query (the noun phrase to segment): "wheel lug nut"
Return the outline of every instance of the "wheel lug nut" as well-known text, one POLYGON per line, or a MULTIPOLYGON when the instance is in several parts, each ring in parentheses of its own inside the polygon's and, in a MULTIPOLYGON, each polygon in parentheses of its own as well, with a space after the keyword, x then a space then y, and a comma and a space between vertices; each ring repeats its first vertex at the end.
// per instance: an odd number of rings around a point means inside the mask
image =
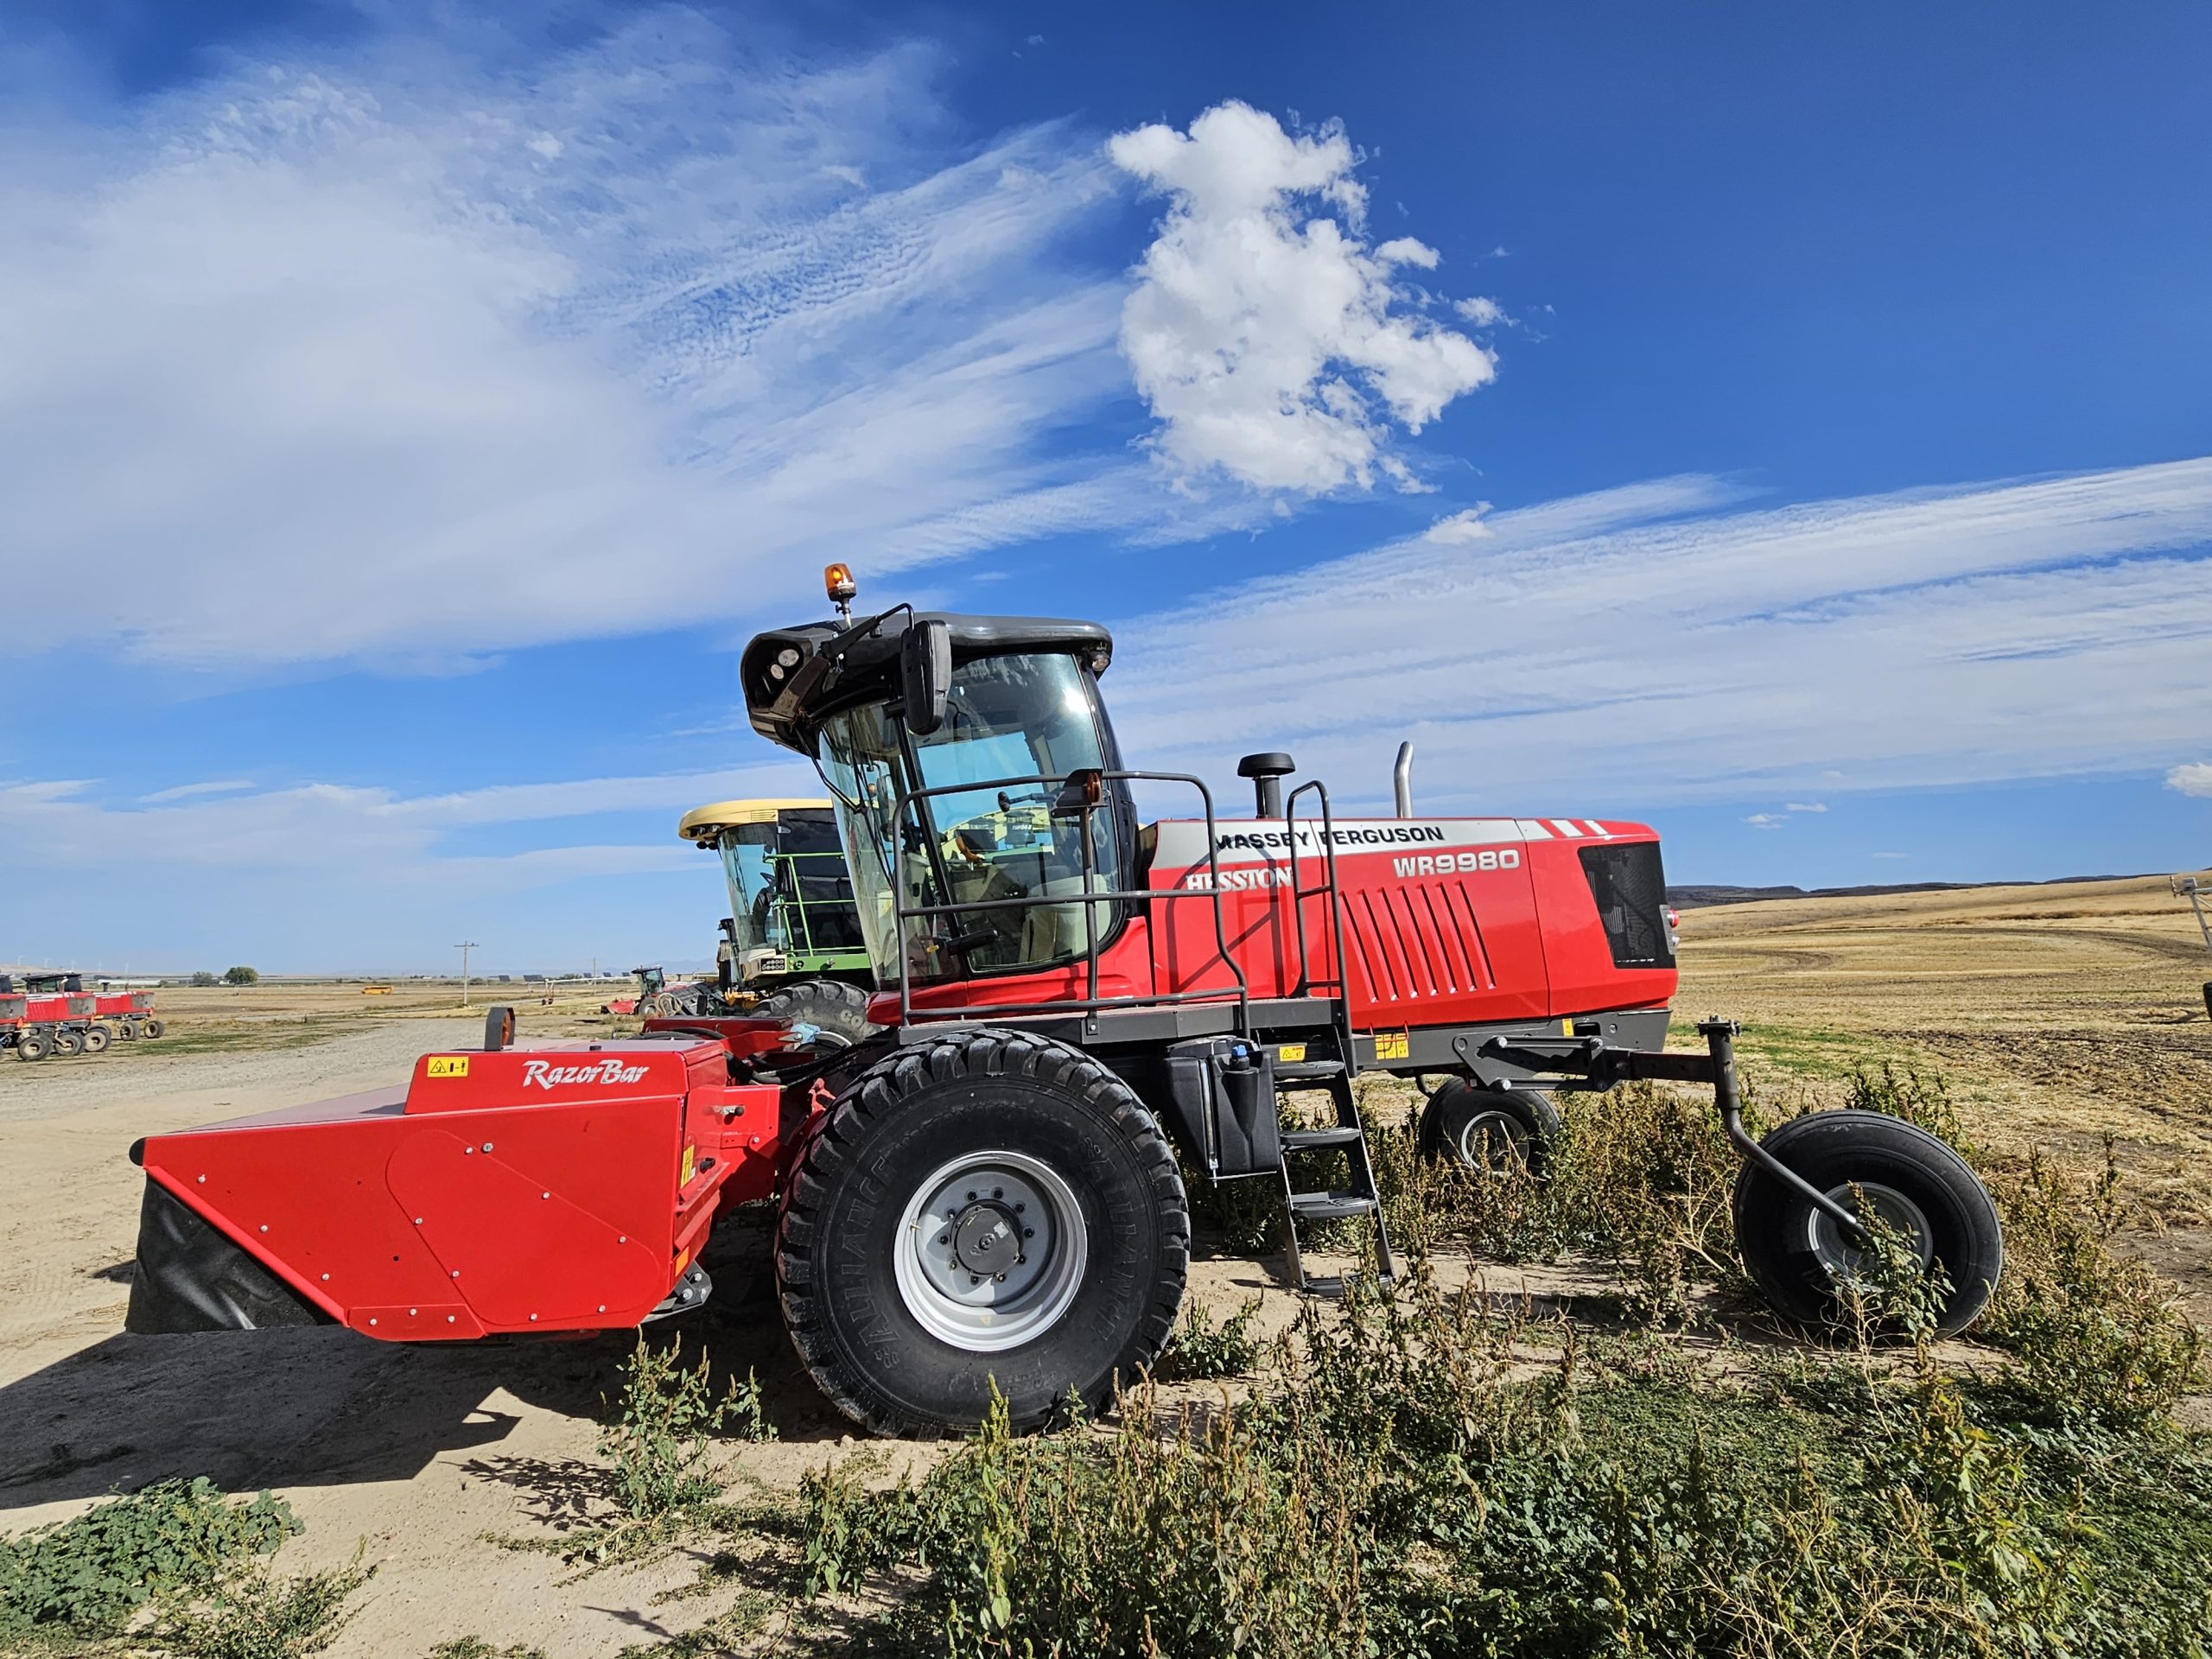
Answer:
POLYGON ((1023 1229, 1023 1235, 1025 1238, 1033 1236, 1036 1230, 1033 1227, 1023 1229))
POLYGON ((971 1275, 971 1286, 978 1286, 982 1283, 982 1279, 980 1275, 971 1275))
POLYGON ((976 1201, 978 1196, 976 1192, 970 1191, 966 1195, 967 1201, 972 1204, 976 1201))
POLYGON ((1003 1188, 993 1188, 993 1199, 1003 1198, 1003 1188))
POLYGON ((1020 1214, 1026 1212, 1026 1204, 1022 1202, 1016 1202, 1013 1207, 1016 1214, 1020 1214))

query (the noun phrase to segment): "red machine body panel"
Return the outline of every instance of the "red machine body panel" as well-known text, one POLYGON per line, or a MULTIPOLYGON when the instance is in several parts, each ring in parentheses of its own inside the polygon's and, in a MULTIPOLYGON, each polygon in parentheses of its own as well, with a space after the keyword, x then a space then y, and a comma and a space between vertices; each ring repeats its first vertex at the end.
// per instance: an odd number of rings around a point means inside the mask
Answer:
POLYGON ((690 1044, 641 1041, 423 1055, 410 1084, 146 1140, 137 1154, 147 1174, 334 1319, 378 1338, 417 1340, 634 1325, 652 1311, 690 1264, 721 1205, 767 1195, 775 1178, 779 1090, 770 1085, 730 1086, 726 1045, 711 1037, 690 1044))
POLYGON ((154 1006, 154 994, 149 991, 99 993, 94 998, 96 1014, 101 1018, 128 1018, 151 1013, 154 1006))
MULTIPOLYGON (((1347 963, 1344 976, 1351 1025, 1359 1030, 1569 1016, 1665 1005, 1677 988, 1674 966, 1618 966, 1580 849, 1656 843, 1656 834, 1643 824, 1581 819, 1339 820, 1332 827, 1347 963)), ((1300 820, 1294 869, 1290 827, 1281 821, 1217 821, 1215 859, 1210 861, 1204 821, 1166 819, 1143 830, 1148 887, 1158 894, 1208 893, 1218 866, 1224 926, 1233 960, 1255 998, 1329 993, 1337 976, 1326 896, 1310 894, 1292 908, 1291 888, 1318 888, 1327 874, 1319 820, 1300 820)), ((1100 956, 1098 995, 1107 997, 1236 990, 1236 976, 1217 945, 1212 906, 1202 898, 1161 899, 1132 918, 1100 956)), ((917 1008, 977 1007, 1078 999, 1087 994, 1081 963, 1046 971, 914 986, 917 1008)), ((871 1004, 871 1019, 896 1020, 897 997, 886 994, 871 1004)))
POLYGON ((24 1020, 33 1023, 73 1023, 87 1021, 96 1017, 96 997, 87 994, 55 993, 28 995, 23 1000, 25 1003, 24 1020))

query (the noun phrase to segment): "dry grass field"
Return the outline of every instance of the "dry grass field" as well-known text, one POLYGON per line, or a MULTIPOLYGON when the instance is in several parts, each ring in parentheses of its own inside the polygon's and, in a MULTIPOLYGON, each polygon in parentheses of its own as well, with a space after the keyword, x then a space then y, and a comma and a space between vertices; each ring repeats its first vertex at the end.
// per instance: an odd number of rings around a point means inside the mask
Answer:
MULTIPOLYGON (((517 1001, 525 1036, 604 1034, 632 1024, 596 1012, 607 986, 558 988, 550 1006, 512 987, 480 987, 465 1011, 453 983, 400 983, 391 996, 363 997, 357 984, 164 991, 171 1035, 96 1058, 0 1071, 0 1535, 79 1514, 106 1493, 203 1473, 233 1492, 274 1487, 308 1529, 283 1554, 289 1568, 343 1569, 359 1539, 379 1572, 330 1651, 336 1656, 428 1655, 439 1642, 479 1634, 550 1656, 760 1650, 757 1634, 728 1648, 683 1635, 752 1605, 721 1560, 745 1542, 671 1549, 593 1576, 537 1548, 499 1548, 499 1538, 555 1541, 605 1509, 609 1485, 597 1441, 629 1343, 620 1336, 571 1344, 407 1350, 328 1329, 159 1338, 121 1334, 140 1186, 124 1152, 135 1136, 394 1081, 419 1052, 475 1041, 486 1001, 517 1001)), ((1856 1067, 1888 1064, 1942 1077, 1986 1165, 2016 1171, 2036 1152, 2078 1166, 2101 1161, 2108 1135, 2136 1211, 2123 1243, 2178 1281, 2200 1319, 2212 1322, 2212 1031, 2199 988, 2212 969, 2187 909, 2160 881, 2131 880, 1878 898, 1781 901, 1696 910, 1684 916, 1682 1016, 1727 1013, 1747 1027, 1742 1052, 1755 1090, 1781 1106, 1840 1101, 1856 1067)), ((774 1444, 726 1444, 718 1454, 728 1491, 783 1503, 833 1459, 880 1483, 891 1471, 933 1465, 939 1449, 858 1445, 813 1390, 782 1336, 760 1264, 766 1236, 750 1216, 718 1243, 715 1301, 699 1328, 721 1370, 759 1376, 774 1444)), ((1299 1317, 1279 1260, 1214 1250, 1193 1265, 1192 1297, 1223 1315, 1256 1298, 1262 1335, 1299 1317)), ((1611 1281, 1573 1262, 1466 1262, 1448 1267, 1528 1306, 1605 1308, 1611 1281)), ((1707 1327, 1675 1337, 1702 1376, 1770 1363, 1793 1343, 1772 1332, 1707 1327)), ((1166 1395, 1173 1410, 1217 1397, 1201 1382, 1166 1395)), ((1382 1086, 1373 1098, 1386 1119, 1410 1091, 1382 1086)))
POLYGON ((1704 908, 1683 913, 1681 1015, 1722 1012, 1745 1021, 1746 1069, 1772 1094, 1834 1103, 1855 1066, 1887 1062, 1942 1076, 1986 1160, 2003 1169, 2034 1151, 2081 1161, 2101 1160, 2107 1135, 2139 1208, 2143 1251, 2185 1288, 2202 1318, 2212 1315, 2212 1029, 2202 993, 2212 965, 2186 901, 2173 896, 2164 877, 1862 898, 1807 899, 1704 908))

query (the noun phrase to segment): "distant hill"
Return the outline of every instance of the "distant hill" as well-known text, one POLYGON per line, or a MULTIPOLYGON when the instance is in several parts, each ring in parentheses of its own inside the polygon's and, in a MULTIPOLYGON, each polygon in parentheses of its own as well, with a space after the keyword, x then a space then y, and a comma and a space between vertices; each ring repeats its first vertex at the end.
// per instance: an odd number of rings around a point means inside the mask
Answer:
POLYGON ((1777 899, 1840 897, 1871 897, 2001 887, 2026 887, 2136 879, 2126 875, 2089 875, 2058 878, 2043 881, 1928 882, 1869 885, 1808 889, 1795 886, 1750 887, 1723 885, 1693 885, 1668 887, 1667 902, 1681 910, 1777 899))

